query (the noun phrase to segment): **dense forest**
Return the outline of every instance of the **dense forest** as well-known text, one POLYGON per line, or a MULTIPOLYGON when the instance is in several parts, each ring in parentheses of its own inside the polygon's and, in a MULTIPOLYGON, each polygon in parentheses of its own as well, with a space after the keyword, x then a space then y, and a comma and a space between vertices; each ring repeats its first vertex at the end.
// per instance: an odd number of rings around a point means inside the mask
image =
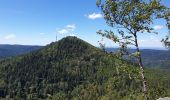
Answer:
POLYGON ((4 58, 8 57, 15 56, 27 53, 32 51, 37 50, 43 47, 41 46, 35 46, 21 45, 4 45, 6 44, 2 45, 1 43, 0 48, 0 58, 4 58))
MULTIPOLYGON (((8 99, 25 100, 35 100, 39 99, 41 100, 45 99, 50 100, 113 100, 113 98, 116 100, 143 100, 141 89, 142 85, 139 73, 139 68, 137 64, 126 61, 118 57, 114 54, 105 52, 93 46, 82 40, 75 37, 67 37, 57 42, 54 42, 36 51, 31 52, 27 54, 15 57, 5 59, 0 61, 0 99, 4 100, 8 99)), ((149 86, 148 95, 151 100, 156 99, 160 97, 170 96, 170 70, 165 70, 151 69, 147 68, 145 72, 146 78, 148 82, 148 88, 149 86)))
POLYGON ((157 100, 166 97, 170 99, 170 51, 168 50, 163 51, 155 50, 141 50, 141 46, 154 47, 159 47, 163 45, 166 49, 170 49, 170 10, 169 6, 170 2, 165 0, 137 0, 88 0, 85 2, 78 0, 73 1, 65 0, 37 1, 31 0, 23 1, 11 0, 10 2, 5 0, 6 1, 0 2, 0 8, 2 23, 0 34, 0 39, 2 43, 39 44, 49 44, 45 46, 32 46, 10 45, 0 45, 0 100, 157 100), (107 48, 107 44, 119 47, 115 50, 111 51, 107 48), (100 48, 93 46, 95 40, 99 44, 100 48), (85 41, 76 37, 86 38, 92 45, 85 41), (93 35, 94 31, 101 37, 101 40, 96 40, 98 39, 97 35, 93 35), (87 34, 79 34, 75 32, 84 32, 87 34), (157 38, 154 34, 160 34, 157 38), (55 42, 49 43, 56 38, 55 42), (129 49, 131 47, 134 49, 129 49))
MULTIPOLYGON (((142 55, 143 63, 145 67, 157 68, 164 69, 170 69, 170 60, 169 62, 170 56, 170 52, 167 48, 167 50, 162 50, 146 49, 142 49, 140 50, 142 55)), ((117 48, 106 48, 106 51, 110 52, 114 52, 117 51, 117 48)), ((135 52, 135 49, 128 49, 128 52, 135 52)))
MULTIPOLYGON (((169 63, 170 55, 170 51, 166 50, 162 50, 146 49, 141 49, 142 56, 143 60, 143 65, 144 63, 145 67, 157 68, 166 69, 170 69, 170 61, 169 63)), ((35 50, 38 50, 44 47, 45 46, 36 46, 20 45, 0 45, 0 59, 9 58, 7 57, 12 57, 25 54, 31 52, 35 50)), ((106 51, 109 52, 114 52, 119 48, 106 48, 106 51)), ((128 50, 129 52, 133 52, 135 51, 133 48, 128 50)))

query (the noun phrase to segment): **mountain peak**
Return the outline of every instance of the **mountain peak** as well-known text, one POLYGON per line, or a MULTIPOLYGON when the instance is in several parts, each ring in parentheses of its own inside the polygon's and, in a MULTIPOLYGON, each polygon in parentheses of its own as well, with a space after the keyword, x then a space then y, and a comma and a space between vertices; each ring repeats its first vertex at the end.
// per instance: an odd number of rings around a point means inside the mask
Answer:
POLYGON ((54 42, 48 45, 39 51, 36 51, 40 54, 41 52, 41 55, 45 55, 46 58, 51 57, 53 57, 49 59, 55 59, 59 60, 64 59, 69 59, 81 57, 90 53, 99 52, 101 52, 101 50, 86 42, 81 39, 78 38, 74 36, 69 36, 67 37, 66 37, 56 42, 54 42))
POLYGON ((65 41, 71 42, 72 41, 79 41, 86 42, 81 39, 75 36, 68 36, 66 37, 65 37, 58 41, 58 42, 65 41))
POLYGON ((63 38, 64 39, 80 39, 75 36, 68 36, 63 38))
POLYGON ((95 49, 97 48, 92 45, 81 39, 74 36, 68 36, 56 42, 54 42, 45 47, 47 49, 51 48, 51 50, 54 49, 54 51, 59 50, 64 51, 64 50, 72 52, 81 51, 83 51, 81 52, 91 49, 97 50, 95 49))

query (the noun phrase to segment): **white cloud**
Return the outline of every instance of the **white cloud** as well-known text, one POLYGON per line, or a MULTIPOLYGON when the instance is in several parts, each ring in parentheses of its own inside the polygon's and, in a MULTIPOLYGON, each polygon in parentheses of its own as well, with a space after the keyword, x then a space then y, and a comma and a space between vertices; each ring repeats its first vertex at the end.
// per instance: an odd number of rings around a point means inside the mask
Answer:
POLYGON ((102 14, 98 13, 91 13, 93 14, 89 14, 88 17, 88 18, 93 20, 98 19, 103 17, 102 14))
POLYGON ((74 24, 68 24, 70 25, 66 25, 65 28, 61 29, 57 31, 58 33, 64 35, 62 34, 66 34, 74 32, 75 28, 76 30, 76 25, 74 24))
POLYGON ((70 25, 65 26, 69 29, 73 30, 73 32, 76 27, 75 24, 72 24, 70 25))
POLYGON ((15 34, 9 34, 3 38, 5 39, 9 40, 7 39, 12 39, 16 38, 15 34))
POLYGON ((155 30, 159 30, 163 28, 163 26, 161 25, 157 25, 153 27, 155 30))
POLYGON ((57 32, 60 34, 67 34, 68 32, 68 30, 66 29, 62 29, 57 32))
POLYGON ((40 35, 44 35, 46 33, 39 33, 40 35))

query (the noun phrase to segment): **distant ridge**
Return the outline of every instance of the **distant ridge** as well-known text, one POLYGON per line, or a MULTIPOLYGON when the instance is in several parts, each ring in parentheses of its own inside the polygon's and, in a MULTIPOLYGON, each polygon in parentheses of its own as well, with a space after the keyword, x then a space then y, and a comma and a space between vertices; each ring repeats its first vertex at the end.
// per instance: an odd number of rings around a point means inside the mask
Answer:
POLYGON ((24 45, 14 45, 4 44, 0 44, 0 58, 4 58, 8 57, 15 56, 27 53, 32 51, 37 50, 43 47, 44 46, 38 46, 24 45))
MULTIPOLYGON (((141 50, 142 52, 143 62, 146 67, 161 68, 170 69, 170 63, 168 62, 170 62, 169 58, 170 60, 170 51, 166 50, 167 49, 162 50, 150 49, 142 48, 141 50)), ((10 57, 16 56, 28 53, 34 51, 38 50, 44 47, 44 46, 28 45, 21 45, 13 44, 15 45, 4 44, 0 44, 0 59, 10 57)), ((112 51, 112 52, 116 50, 118 48, 106 48, 106 50, 110 52, 112 51)), ((76 37, 70 37, 72 36, 62 39, 63 42, 64 40, 69 38, 71 39, 75 38, 79 39, 76 37)), ((135 51, 135 49, 131 49, 128 51, 133 52, 135 51)), ((80 40, 86 43, 88 43, 82 40, 80 40)), ((53 42, 52 44, 56 43, 57 42, 53 42)))
MULTIPOLYGON (((147 49, 141 49, 142 58, 145 67, 160 68, 166 69, 170 69, 170 50, 163 50, 147 49)), ((117 50, 117 48, 106 48, 106 51, 111 52, 113 52, 117 50)), ((129 49, 129 52, 135 52, 135 49, 129 49)))

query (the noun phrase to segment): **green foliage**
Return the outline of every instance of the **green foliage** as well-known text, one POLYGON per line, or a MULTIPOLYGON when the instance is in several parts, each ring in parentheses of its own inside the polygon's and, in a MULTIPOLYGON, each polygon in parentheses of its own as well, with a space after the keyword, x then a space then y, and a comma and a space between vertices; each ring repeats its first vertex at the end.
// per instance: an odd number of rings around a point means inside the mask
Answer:
POLYGON ((49 100, 67 100, 66 94, 62 92, 58 92, 60 93, 54 94, 54 95, 49 97, 49 98, 46 99, 49 100))
POLYGON ((170 60, 169 62, 170 56, 170 51, 166 50, 141 50, 142 53, 143 63, 146 67, 158 68, 163 69, 170 69, 170 60))
POLYGON ((170 48, 170 8, 166 8, 163 14, 158 16, 161 18, 164 18, 166 20, 168 29, 169 31, 168 35, 163 39, 162 38, 162 42, 165 44, 165 47, 170 48))
POLYGON ((111 40, 115 43, 119 43, 120 48, 119 51, 119 56, 123 57, 123 55, 129 55, 129 53, 127 53, 127 48, 130 44, 130 46, 134 46, 136 49, 136 51, 129 56, 131 57, 133 56, 135 60, 138 64, 141 70, 140 69, 141 78, 143 86, 141 89, 143 92, 145 99, 146 100, 150 99, 147 96, 147 83, 144 74, 144 67, 143 65, 141 53, 139 48, 138 39, 138 33, 144 33, 144 31, 148 33, 155 33, 151 25, 152 24, 154 19, 160 18, 159 16, 163 14, 161 13, 165 13, 167 8, 165 6, 161 5, 160 0, 148 0, 150 1, 142 0, 125 0, 127 1, 119 0, 97 0, 97 5, 101 10, 104 16, 104 18, 107 24, 117 30, 118 35, 114 35, 117 33, 115 33, 111 30, 112 31, 106 31, 108 30, 103 31, 99 30, 97 33, 111 40))
MULTIPOLYGON (((150 33, 156 33, 152 27, 151 24, 152 24, 154 19, 162 18, 163 17, 169 21, 169 9, 163 5, 161 4, 160 0, 148 0, 150 1, 142 0, 132 0, 128 1, 114 0, 97 0, 96 4, 101 10, 103 14, 104 18, 109 26, 113 27, 116 32, 117 29, 117 33, 115 33, 111 30, 104 30, 106 31, 99 30, 97 33, 111 40, 116 43, 119 43, 120 48, 119 53, 120 51, 120 56, 130 54, 126 52, 128 45, 133 46, 134 46, 137 48, 136 52, 139 52, 140 54, 138 42, 138 36, 139 32, 140 34, 145 32, 150 33)), ((137 58, 135 53, 135 58, 140 60, 141 58, 141 53, 137 58)), ((168 37, 164 40, 167 41, 168 37)), ((131 57, 133 55, 132 53, 131 57)), ((138 62, 141 63, 141 62, 142 61, 138 62)))
POLYGON ((20 55, 33 51, 37 50, 43 47, 41 46, 34 46, 20 45, 4 45, 0 44, 0 59, 14 56, 20 55))
MULTIPOLYGON (((4 99, 29 100, 74 100, 106 100, 115 98, 117 100, 138 100, 142 99, 140 91, 141 83, 139 76, 139 69, 132 64, 117 57, 112 54, 108 54, 93 46, 75 37, 67 37, 55 43, 53 43, 42 49, 25 55, 7 59, 0 61, 0 99, 4 99)), ((169 85, 165 83, 170 81, 168 79, 161 79, 162 85, 156 84, 152 84, 157 80, 155 75, 150 77, 150 70, 148 70, 148 80, 152 81, 149 86, 153 87, 150 94, 153 100, 159 96, 169 96, 168 92, 170 89, 169 85), (156 87, 159 85, 159 88, 156 87)), ((162 73, 161 71, 158 73, 162 73)))
POLYGON ((108 25, 113 27, 118 26, 118 28, 124 28, 131 32, 131 34, 135 32, 143 31, 145 30, 150 33, 153 30, 150 25, 152 22, 154 17, 155 19, 163 10, 164 12, 165 7, 162 5, 161 5, 159 0, 150 0, 149 2, 142 0, 132 0, 128 1, 112 0, 98 0, 97 6, 100 7, 103 13, 105 19, 108 25))

